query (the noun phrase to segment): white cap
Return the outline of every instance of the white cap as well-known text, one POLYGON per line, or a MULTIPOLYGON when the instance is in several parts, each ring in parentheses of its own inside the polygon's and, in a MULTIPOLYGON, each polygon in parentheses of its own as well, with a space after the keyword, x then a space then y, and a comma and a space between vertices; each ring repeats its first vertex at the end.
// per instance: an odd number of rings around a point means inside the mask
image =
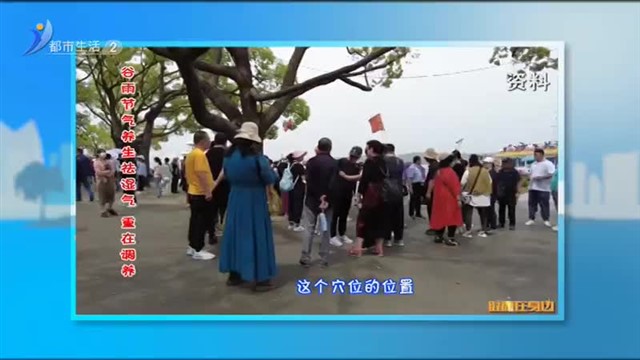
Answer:
POLYGON ((494 159, 491 157, 485 157, 483 161, 483 163, 494 163, 494 159))

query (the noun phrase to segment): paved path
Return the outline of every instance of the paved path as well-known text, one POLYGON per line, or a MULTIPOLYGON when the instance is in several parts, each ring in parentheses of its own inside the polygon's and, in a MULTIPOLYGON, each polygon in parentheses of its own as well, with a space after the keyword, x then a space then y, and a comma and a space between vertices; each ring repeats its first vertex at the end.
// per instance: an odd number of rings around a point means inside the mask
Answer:
MULTIPOLYGON (((526 218, 526 204, 520 203, 518 211, 519 222, 517 231, 500 230, 488 238, 461 239, 461 247, 451 248, 436 244, 424 235, 426 222, 408 220, 404 248, 386 249, 385 257, 364 256, 358 259, 348 257, 343 249, 334 248, 329 269, 314 266, 306 270, 297 264, 301 243, 300 234, 287 231, 283 220, 274 220, 279 276, 274 280, 278 288, 270 292, 256 294, 245 288, 230 288, 225 285, 226 275, 218 272, 218 261, 194 261, 185 255, 188 214, 183 195, 162 199, 144 196, 136 210, 119 209, 121 214, 136 214, 138 221, 138 259, 135 263, 139 273, 132 279, 123 279, 120 274, 119 218, 99 218, 96 203, 77 203, 77 314, 486 314, 489 300, 557 300, 557 234, 540 224, 530 227, 521 225, 526 218), (415 296, 377 296, 321 295, 301 296, 296 293, 296 280, 305 278, 311 281, 359 278, 357 279, 413 277, 415 296)), ((352 221, 348 227, 348 235, 354 238, 352 221)))

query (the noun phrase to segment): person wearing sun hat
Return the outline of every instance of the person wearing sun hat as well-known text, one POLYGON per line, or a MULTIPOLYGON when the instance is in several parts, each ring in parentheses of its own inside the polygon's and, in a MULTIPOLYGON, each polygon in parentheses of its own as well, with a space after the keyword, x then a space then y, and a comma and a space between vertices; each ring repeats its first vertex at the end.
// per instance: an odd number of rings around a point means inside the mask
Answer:
POLYGON ((304 201, 306 189, 306 185, 304 181, 305 172, 305 167, 302 163, 307 153, 306 151, 294 151, 287 156, 287 159, 289 170, 293 178, 293 188, 288 193, 288 212, 289 230, 293 230, 295 232, 302 232, 306 229, 300 224, 304 207, 304 201))
POLYGON ((435 235, 434 241, 449 246, 459 246, 455 238, 457 228, 463 224, 463 220, 462 213, 460 209, 461 204, 460 201, 461 185, 455 172, 452 167, 456 158, 455 154, 440 154, 437 174, 434 178, 433 183, 433 214, 429 221, 429 225, 435 235))
POLYGON ((477 154, 473 154, 469 157, 468 166, 461 180, 463 199, 465 199, 463 207, 463 215, 466 231, 462 237, 471 238, 472 218, 474 208, 480 217, 481 228, 477 235, 481 237, 487 237, 489 233, 488 213, 489 209, 492 190, 492 182, 491 177, 486 169, 482 164, 477 154))
POLYGON ((245 122, 235 136, 225 158, 222 172, 214 184, 214 189, 223 179, 227 180, 230 187, 229 199, 220 256, 219 268, 222 273, 228 273, 227 286, 235 286, 245 283, 253 283, 253 291, 267 291, 273 288, 271 281, 277 273, 271 218, 269 211, 267 189, 276 182, 276 173, 272 171, 268 160, 262 153, 258 126, 252 122, 245 122))

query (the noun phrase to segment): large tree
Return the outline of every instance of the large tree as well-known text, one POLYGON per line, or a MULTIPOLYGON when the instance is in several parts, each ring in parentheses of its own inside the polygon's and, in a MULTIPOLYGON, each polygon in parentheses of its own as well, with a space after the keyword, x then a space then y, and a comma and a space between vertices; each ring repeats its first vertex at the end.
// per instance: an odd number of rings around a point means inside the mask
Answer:
POLYGON ((309 110, 305 102, 298 97, 315 88, 339 81, 363 91, 370 91, 377 86, 389 87, 393 81, 402 75, 402 64, 410 52, 410 48, 396 47, 374 48, 346 48, 353 60, 350 64, 316 76, 301 82, 297 79, 298 72, 308 47, 296 47, 287 63, 280 61, 274 57, 270 49, 227 47, 225 48, 149 48, 155 53, 172 60, 176 63, 186 89, 190 106, 196 121, 205 127, 217 132, 234 133, 242 122, 252 121, 258 125, 261 137, 274 137, 277 133, 277 121, 282 117, 288 118, 297 124, 308 119, 309 110))
POLYGON ((126 129, 126 124, 122 124, 121 119, 123 112, 120 102, 122 98, 131 96, 137 100, 131 112, 136 120, 136 139, 132 146, 149 161, 149 153, 152 146, 157 146, 171 134, 180 134, 186 130, 195 128, 196 123, 193 119, 178 70, 170 71, 165 60, 145 49, 125 49, 117 55, 103 56, 82 55, 78 57, 77 69, 79 74, 77 80, 78 125, 88 118, 98 119, 100 123, 91 127, 78 128, 80 138, 92 137, 87 132, 107 129, 114 145, 120 149, 125 145, 121 138, 122 131, 126 129), (121 77, 120 68, 126 65, 131 65, 137 70, 132 80, 136 85, 136 92, 134 96, 121 94, 120 85, 127 81, 121 77))

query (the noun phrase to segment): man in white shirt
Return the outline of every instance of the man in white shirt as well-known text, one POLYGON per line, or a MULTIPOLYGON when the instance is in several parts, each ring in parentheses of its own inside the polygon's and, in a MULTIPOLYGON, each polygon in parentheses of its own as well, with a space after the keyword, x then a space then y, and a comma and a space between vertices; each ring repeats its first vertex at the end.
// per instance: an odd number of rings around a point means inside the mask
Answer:
POLYGON ((535 162, 531 166, 528 201, 529 213, 529 219, 524 225, 533 225, 535 222, 535 216, 539 205, 541 216, 546 226, 551 227, 550 218, 550 206, 551 184, 553 175, 555 172, 555 165, 544 157, 544 150, 539 148, 534 151, 535 162))
POLYGON ((409 215, 412 219, 419 218, 424 218, 421 213, 422 201, 426 193, 426 189, 424 189, 424 185, 426 177, 426 170, 422 165, 422 161, 420 156, 414 156, 413 162, 406 171, 405 176, 408 189, 410 194, 409 215))

